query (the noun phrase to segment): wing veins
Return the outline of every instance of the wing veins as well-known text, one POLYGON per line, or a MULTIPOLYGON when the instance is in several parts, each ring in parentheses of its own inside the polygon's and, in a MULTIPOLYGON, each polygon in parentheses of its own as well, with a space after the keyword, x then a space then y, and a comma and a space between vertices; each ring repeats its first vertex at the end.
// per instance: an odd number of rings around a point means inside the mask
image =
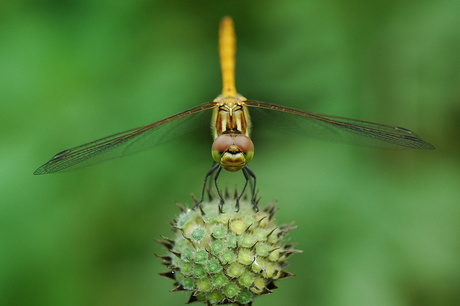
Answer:
POLYGON ((434 149, 434 147, 417 136, 413 131, 399 127, 367 121, 336 116, 310 112, 289 107, 266 103, 264 102, 252 100, 248 100, 243 102, 249 107, 261 108, 286 113, 294 114, 302 117, 320 121, 333 126, 339 126, 343 128, 342 130, 352 132, 359 135, 364 136, 398 145, 412 148, 427 149, 434 149))
POLYGON ((35 171, 34 174, 43 174, 55 172, 63 170, 79 164, 108 150, 115 148, 124 143, 146 132, 159 127, 167 123, 196 113, 214 108, 216 104, 213 102, 209 102, 171 116, 150 124, 116 133, 75 147, 63 151, 57 154, 50 160, 35 171), (107 146, 106 150, 103 146, 107 146))

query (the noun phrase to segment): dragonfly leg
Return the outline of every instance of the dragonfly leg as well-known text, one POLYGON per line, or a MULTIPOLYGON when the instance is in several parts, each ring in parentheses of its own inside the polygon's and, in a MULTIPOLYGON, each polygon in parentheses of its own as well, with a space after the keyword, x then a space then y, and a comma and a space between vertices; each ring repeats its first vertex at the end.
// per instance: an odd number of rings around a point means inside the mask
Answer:
POLYGON ((254 206, 254 209, 256 212, 259 211, 259 210, 256 198, 256 177, 253 171, 246 167, 246 171, 247 170, 249 175, 253 178, 253 186, 251 181, 250 180, 251 188, 251 192, 252 194, 251 201, 254 206))
POLYGON ((256 212, 259 211, 257 203, 255 198, 256 196, 256 177, 253 171, 248 168, 249 167, 243 167, 242 171, 246 180, 245 184, 241 193, 238 197, 236 201, 236 209, 238 212, 239 208, 239 202, 244 193, 249 181, 252 196, 251 197, 251 201, 253 205, 256 212))
MULTIPOLYGON (((250 178, 247 172, 246 173, 246 168, 243 168, 242 171, 245 178, 245 183, 241 192, 237 198, 236 200, 235 207, 236 212, 238 212, 240 207, 239 208, 240 203, 239 203, 246 190, 248 183, 250 180, 250 178)), ((252 184, 251 185, 252 187, 252 184)))
MULTIPOLYGON (((220 199, 219 208, 219 212, 222 213, 223 213, 223 206, 225 202, 218 185, 217 181, 219 176, 222 169, 222 167, 219 167, 218 168, 214 176, 214 183, 218 194, 220 199)), ((218 165, 220 166, 220 164, 218 165)))
MULTIPOLYGON (((219 167, 219 171, 217 172, 220 172, 220 168, 221 168, 219 163, 215 163, 212 167, 208 172, 205 177, 202 189, 201 197, 200 200, 193 205, 192 209, 194 209, 200 204, 204 201, 205 191, 206 191, 206 187, 208 184, 208 180, 214 173, 219 167)), ((221 196, 221 200, 222 202, 222 198, 221 196)), ((219 194, 220 196, 220 191, 219 194)))

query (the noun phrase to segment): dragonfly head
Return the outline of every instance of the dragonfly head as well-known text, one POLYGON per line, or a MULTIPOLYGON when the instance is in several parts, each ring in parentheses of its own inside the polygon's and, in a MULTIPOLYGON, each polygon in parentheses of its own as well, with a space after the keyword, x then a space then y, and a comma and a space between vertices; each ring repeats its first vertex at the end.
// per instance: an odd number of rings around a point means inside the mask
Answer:
POLYGON ((212 156, 215 161, 221 164, 224 169, 228 171, 233 172, 237 171, 245 167, 245 165, 251 161, 253 157, 254 153, 254 147, 253 143, 250 138, 244 135, 238 134, 224 134, 217 137, 214 141, 212 148, 212 156))

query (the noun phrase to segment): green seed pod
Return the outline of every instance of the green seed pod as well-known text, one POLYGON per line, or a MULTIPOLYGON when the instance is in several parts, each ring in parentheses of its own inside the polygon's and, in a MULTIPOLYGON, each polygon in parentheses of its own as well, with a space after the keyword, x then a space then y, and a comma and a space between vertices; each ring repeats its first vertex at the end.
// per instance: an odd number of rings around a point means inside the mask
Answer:
POLYGON ((163 264, 170 270, 161 274, 175 281, 175 288, 171 291, 190 291, 191 295, 188 303, 200 301, 209 305, 223 304, 250 305, 256 296, 270 293, 278 287, 273 282, 294 275, 283 270, 287 265, 286 261, 290 255, 301 252, 293 249, 293 245, 286 242, 285 237, 295 226, 291 225, 277 226, 274 219, 275 209, 275 204, 271 203, 264 209, 254 213, 252 202, 242 199, 240 203, 240 209, 236 213, 234 207, 229 203, 234 203, 235 199, 226 192, 223 213, 219 212, 219 200, 204 202, 194 210, 186 208, 179 204, 182 212, 173 223, 174 239, 163 238, 160 242, 168 250, 169 254, 165 256, 157 256, 164 260, 163 264))

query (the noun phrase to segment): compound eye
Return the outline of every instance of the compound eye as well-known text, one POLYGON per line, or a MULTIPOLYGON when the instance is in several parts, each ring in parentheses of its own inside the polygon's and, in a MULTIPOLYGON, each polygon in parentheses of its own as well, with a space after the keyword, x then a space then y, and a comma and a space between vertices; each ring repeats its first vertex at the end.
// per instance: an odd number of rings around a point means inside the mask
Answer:
POLYGON ((248 137, 244 135, 238 135, 232 140, 234 140, 234 144, 239 147, 239 148, 242 152, 247 153, 254 152, 254 145, 251 139, 248 137))
POLYGON ((230 146, 234 144, 234 142, 233 138, 229 135, 225 134, 226 135, 221 135, 216 138, 213 143, 212 147, 212 151, 215 152, 219 152, 221 153, 226 151, 230 146))
POLYGON ((214 161, 220 163, 223 154, 232 144, 233 146, 233 140, 231 136, 229 135, 221 135, 215 139, 212 146, 212 156, 214 161))

